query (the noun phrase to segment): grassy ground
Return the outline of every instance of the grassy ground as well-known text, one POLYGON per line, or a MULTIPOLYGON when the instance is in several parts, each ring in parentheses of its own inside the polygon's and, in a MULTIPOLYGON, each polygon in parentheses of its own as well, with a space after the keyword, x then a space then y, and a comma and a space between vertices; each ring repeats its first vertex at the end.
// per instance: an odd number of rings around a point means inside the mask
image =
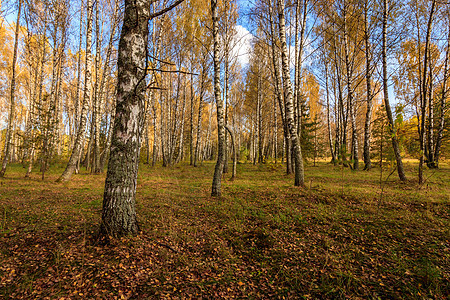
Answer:
POLYGON ((223 180, 223 196, 219 199, 209 197, 213 170, 212 162, 195 169, 186 165, 170 168, 140 166, 137 210, 142 232, 138 237, 121 239, 106 246, 98 246, 92 239, 100 221, 104 176, 77 174, 70 183, 54 183, 55 178, 63 171, 62 166, 52 168, 44 182, 34 173, 31 179, 23 179, 25 170, 18 166, 10 166, 6 178, 0 180, 0 298, 99 299, 162 299, 210 298, 291 299, 344 298, 419 299, 423 298, 446 299, 450 293, 450 178, 449 165, 445 163, 439 171, 426 170, 427 182, 419 188, 415 177, 417 166, 412 162, 405 165, 410 182, 402 185, 391 170, 352 171, 324 163, 306 169, 306 190, 293 187, 293 177, 285 175, 282 165, 267 164, 259 166, 238 164, 238 177, 235 181, 223 180))

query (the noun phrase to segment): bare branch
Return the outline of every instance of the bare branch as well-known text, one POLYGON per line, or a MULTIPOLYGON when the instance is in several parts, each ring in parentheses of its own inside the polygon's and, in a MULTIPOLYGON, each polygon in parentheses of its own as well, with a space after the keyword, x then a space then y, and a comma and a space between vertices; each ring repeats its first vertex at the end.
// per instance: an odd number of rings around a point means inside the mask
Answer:
POLYGON ((164 70, 160 69, 148 68, 148 70, 160 72, 167 73, 180 73, 190 75, 198 76, 200 74, 188 72, 187 71, 175 70, 164 70))
POLYGON ((154 13, 149 16, 149 19, 152 19, 164 14, 168 12, 183 2, 185 1, 183 0, 177 0, 171 5, 159 11, 154 13))

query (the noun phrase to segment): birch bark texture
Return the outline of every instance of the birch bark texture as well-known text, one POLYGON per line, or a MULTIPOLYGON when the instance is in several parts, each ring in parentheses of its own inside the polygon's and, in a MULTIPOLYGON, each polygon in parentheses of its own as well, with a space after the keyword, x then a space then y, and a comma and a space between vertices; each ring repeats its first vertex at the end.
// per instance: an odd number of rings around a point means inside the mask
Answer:
POLYGON ((110 153, 103 200, 102 219, 99 235, 117 237, 137 234, 139 230, 135 209, 137 180, 140 148, 145 119, 146 83, 149 30, 148 24, 149 20, 165 13, 180 4, 183 0, 176 1, 158 12, 150 14, 150 3, 146 0, 125 0, 125 6, 123 24, 119 42, 117 67, 118 75, 117 95, 116 100, 115 121, 112 136, 110 153))
POLYGON ((364 51, 366 67, 365 73, 366 81, 367 105, 364 127, 364 144, 363 148, 364 170, 370 170, 371 168, 370 148, 371 136, 371 124, 373 105, 373 98, 371 86, 371 71, 372 73, 371 66, 372 63, 371 58, 371 48, 369 40, 369 31, 368 4, 368 0, 364 1, 364 46, 365 50, 364 51))
POLYGON ((420 151, 421 149, 420 157, 418 174, 419 184, 424 184, 423 167, 427 149, 425 143, 426 138, 425 127, 427 100, 428 89, 427 88, 428 83, 427 76, 427 69, 429 57, 429 51, 428 51, 430 44, 431 32, 434 12, 436 4, 436 0, 433 0, 427 24, 427 28, 425 46, 424 52, 423 69, 421 84, 422 85, 421 94, 421 107, 420 132, 419 136, 420 140, 420 151))
POLYGON ((220 59, 219 61, 220 50, 218 28, 218 23, 217 0, 211 0, 211 4, 213 27, 213 44, 214 42, 213 50, 214 72, 214 95, 217 108, 218 143, 218 154, 213 179, 211 196, 221 196, 221 181, 224 161, 225 141, 224 113, 223 108, 223 101, 221 98, 220 75, 220 59))
POLYGON ((139 229, 136 218, 135 201, 141 134, 144 118, 146 61, 148 37, 148 22, 150 14, 150 7, 147 0, 126 0, 124 18, 119 44, 117 65, 118 71, 118 80, 115 119, 103 200, 101 234, 116 237, 137 234, 139 229))
POLYGON ((12 76, 10 90, 10 109, 8 123, 6 138, 5 143, 4 157, 3 158, 2 167, 0 171, 0 177, 4 177, 6 170, 7 165, 11 150, 11 143, 13 127, 15 115, 15 88, 16 66, 17 56, 20 24, 20 20, 22 5, 22 1, 19 1, 18 13, 17 18, 15 32, 15 37, 13 57, 12 66, 12 76))
POLYGON ((282 74, 284 86, 286 91, 286 104, 287 124, 294 150, 293 153, 295 161, 295 179, 294 186, 304 186, 304 172, 303 161, 300 142, 294 122, 293 109, 293 96, 289 68, 286 38, 285 16, 284 9, 285 7, 284 0, 277 0, 278 4, 279 28, 279 33, 281 45, 282 69, 282 74))
MULTIPOLYGON (((274 25, 272 4, 270 0, 269 5, 269 15, 270 31, 271 43, 272 63, 273 67, 274 83, 276 98, 280 108, 280 114, 282 122, 284 138, 283 141, 285 145, 290 145, 290 138, 286 119, 285 106, 283 97, 282 92, 282 84, 280 72, 279 62, 277 52, 275 27, 274 25)), ((290 161, 289 159, 290 155, 286 155, 286 174, 291 174, 292 173, 290 161)), ((290 146, 285 148, 290 149, 290 146)))

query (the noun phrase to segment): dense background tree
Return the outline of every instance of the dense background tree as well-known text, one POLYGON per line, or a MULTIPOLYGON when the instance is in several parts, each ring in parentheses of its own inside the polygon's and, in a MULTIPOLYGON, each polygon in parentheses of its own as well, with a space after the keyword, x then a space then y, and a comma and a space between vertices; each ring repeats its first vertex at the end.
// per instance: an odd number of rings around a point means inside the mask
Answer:
MULTIPOLYGON (((139 161, 170 167, 188 160, 191 165, 199 166, 206 160, 216 160, 220 144, 216 136, 224 129, 224 174, 232 156, 238 161, 259 164, 283 162, 288 174, 294 171, 297 162, 312 163, 321 157, 356 170, 362 158, 366 170, 371 169, 371 159, 378 159, 378 146, 372 144, 377 111, 381 102, 390 101, 382 107, 393 112, 386 129, 398 134, 399 147, 385 145, 384 152, 394 151, 398 157, 423 160, 418 172, 419 181, 423 181, 423 167, 436 168, 448 154, 448 97, 450 17, 448 4, 435 1, 322 1, 318 0, 286 1, 260 0, 247 4, 233 0, 217 0, 217 35, 218 81, 221 92, 220 100, 216 99, 213 31, 210 0, 186 0, 177 8, 149 21, 149 37, 145 46, 147 52, 145 65, 142 150, 139 161), (224 127, 218 124, 217 100, 224 105, 224 127), (297 138, 302 149, 302 159, 295 159, 297 151, 293 144, 297 138), (281 33, 280 16, 284 16, 285 34, 281 33), (384 74, 382 49, 386 49, 384 74), (405 129, 395 128, 401 119, 405 129), (289 104, 289 82, 291 82, 291 104, 289 104), (233 148, 230 133, 235 135, 233 148)), ((4 46, 0 52, 0 114, 2 161, 21 162, 27 167, 26 176, 40 171, 42 178, 52 164, 67 164, 61 180, 67 180, 82 167, 96 174, 101 173, 109 158, 116 115, 118 40, 124 12, 119 1, 96 1, 67 0, 58 2, 38 1, 22 1, 22 12, 16 21, 19 5, 3 4, 0 38, 4 46), (16 31, 20 34, 17 40, 16 75, 12 75, 16 31), (15 89, 14 98, 10 97, 13 76, 15 89)), ((165 10, 171 3, 160 0, 149 2, 150 13, 165 10)), ((402 168, 398 158, 395 166, 402 168)))
POLYGON ((11 149, 13 125, 15 121, 15 110, 16 102, 15 98, 16 86, 16 68, 18 48, 19 40, 20 20, 22 8, 22 1, 19 0, 18 6, 18 10, 16 22, 16 26, 14 38, 14 46, 12 62, 11 67, 12 68, 11 77, 10 91, 9 95, 10 101, 9 105, 10 105, 6 137, 4 144, 4 152, 3 156, 2 167, 0 171, 0 177, 3 177, 5 174, 8 161, 11 151, 11 149))

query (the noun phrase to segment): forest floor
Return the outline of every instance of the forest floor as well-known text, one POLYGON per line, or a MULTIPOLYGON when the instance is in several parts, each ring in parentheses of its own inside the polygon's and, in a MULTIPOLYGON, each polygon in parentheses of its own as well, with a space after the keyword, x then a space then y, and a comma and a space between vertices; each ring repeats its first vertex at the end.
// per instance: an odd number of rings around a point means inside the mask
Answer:
POLYGON ((366 298, 385 299, 446 299, 450 293, 450 164, 444 162, 439 170, 426 170, 427 181, 422 187, 417 184, 417 164, 410 162, 405 163, 409 183, 400 183, 396 175, 387 167, 381 175, 379 167, 368 171, 353 171, 325 163, 306 167, 306 189, 293 187, 293 175, 285 175, 283 166, 269 163, 261 165, 239 164, 237 180, 229 181, 230 174, 225 174, 221 198, 209 197, 214 165, 210 161, 195 169, 185 164, 171 168, 153 167, 145 165, 140 166, 137 195, 137 212, 142 232, 139 236, 112 241, 106 246, 98 245, 94 239, 101 217, 102 197, 105 175, 93 175, 83 172, 67 183, 55 183, 56 178, 63 170, 63 166, 53 166, 44 182, 36 172, 29 180, 24 178, 25 170, 19 165, 9 166, 6 178, 0 179, 0 298, 5 299, 207 299, 230 298, 268 299, 366 298))

